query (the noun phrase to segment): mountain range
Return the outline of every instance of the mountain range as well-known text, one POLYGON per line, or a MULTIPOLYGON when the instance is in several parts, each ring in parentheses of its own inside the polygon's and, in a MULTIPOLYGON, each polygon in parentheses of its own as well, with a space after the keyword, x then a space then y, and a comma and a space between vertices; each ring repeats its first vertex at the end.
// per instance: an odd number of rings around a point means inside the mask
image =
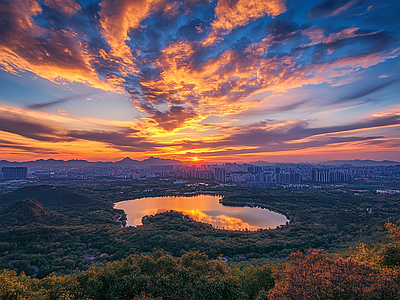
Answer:
POLYGON ((150 157, 141 161, 132 159, 127 157, 119 161, 113 162, 104 162, 100 161, 94 162, 90 162, 86 160, 73 159, 71 160, 64 160, 46 159, 48 160, 41 159, 33 161, 17 162, 12 162, 5 160, 0 161, 0 167, 11 166, 17 166, 21 165, 26 166, 58 166, 81 167, 106 166, 124 166, 137 165, 141 166, 160 165, 180 165, 184 163, 177 160, 169 159, 165 159, 154 157, 150 157))
MULTIPOLYGON (((367 166, 385 166, 396 165, 400 164, 400 162, 387 160, 380 161, 370 160, 364 160, 356 159, 354 160, 333 160, 315 163, 304 163, 307 164, 312 164, 333 165, 339 165, 348 164, 356 167, 367 166)), ((255 161, 248 164, 260 166, 274 165, 275 163, 264 161, 255 161)))
POLYGON ((357 167, 364 166, 385 166, 396 165, 400 164, 400 162, 387 160, 380 161, 370 160, 362 160, 357 159, 353 160, 333 160, 329 161, 321 162, 321 164, 328 165, 337 165, 350 164, 357 167))

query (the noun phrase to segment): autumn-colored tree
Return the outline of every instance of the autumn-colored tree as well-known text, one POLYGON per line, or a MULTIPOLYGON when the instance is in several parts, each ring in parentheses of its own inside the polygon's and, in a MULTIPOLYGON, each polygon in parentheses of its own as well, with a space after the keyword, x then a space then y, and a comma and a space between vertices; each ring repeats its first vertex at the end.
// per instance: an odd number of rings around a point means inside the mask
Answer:
POLYGON ((393 240, 395 240, 400 239, 400 218, 395 224, 388 221, 385 225, 385 227, 388 231, 388 237, 393 240))
MULTIPOLYGON (((38 299, 48 300, 109 299, 132 300, 184 300, 188 299, 231 300, 302 299, 354 299, 400 299, 399 274, 397 266, 391 262, 388 268, 383 267, 379 269, 368 263, 358 261, 352 257, 345 259, 338 256, 329 257, 323 250, 310 250, 303 253, 297 252, 290 255, 287 263, 281 264, 273 273, 267 266, 246 268, 242 270, 235 268, 231 269, 226 264, 210 261, 205 254, 198 252, 189 252, 178 259, 159 251, 153 254, 131 256, 118 262, 109 263, 105 266, 98 266, 74 275, 60 276, 53 274, 42 279, 32 279, 22 274, 18 276, 14 271, 4 270, 0 272, 0 300, 19 299, 29 300, 38 299)), ((390 250, 397 255, 398 252, 390 250)))
POLYGON ((352 252, 351 257, 361 262, 368 262, 370 265, 379 266, 379 265, 381 261, 381 257, 380 252, 381 244, 377 244, 369 245, 362 242, 360 242, 355 246, 350 248, 352 252))
POLYGON ((400 289, 398 284, 392 280, 390 276, 378 274, 372 266, 366 263, 360 262, 352 258, 345 259, 338 256, 331 258, 326 255, 323 250, 316 250, 310 249, 304 253, 298 252, 294 253, 289 256, 289 265, 278 276, 276 284, 269 294, 270 299, 290 300, 305 299, 358 299, 400 299, 400 289))
POLYGON ((40 291, 38 288, 38 280, 32 279, 28 277, 23 273, 17 276, 16 272, 8 270, 0 270, 0 299, 2 300, 17 299, 15 300, 32 299, 41 299, 45 291, 40 291))

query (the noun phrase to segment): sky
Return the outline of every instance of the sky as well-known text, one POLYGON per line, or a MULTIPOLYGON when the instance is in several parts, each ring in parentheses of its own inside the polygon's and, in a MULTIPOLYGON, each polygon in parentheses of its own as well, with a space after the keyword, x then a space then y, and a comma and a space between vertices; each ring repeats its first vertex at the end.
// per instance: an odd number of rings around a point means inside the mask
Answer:
POLYGON ((266 0, 192 0, 180 1, 158 0, 5 0, 0 3, 0 159, 19 161, 42 159, 85 159, 91 161, 116 161, 126 157, 142 160, 151 156, 191 162, 211 163, 264 161, 275 162, 312 162, 341 159, 400 160, 400 1, 396 0, 266 0))

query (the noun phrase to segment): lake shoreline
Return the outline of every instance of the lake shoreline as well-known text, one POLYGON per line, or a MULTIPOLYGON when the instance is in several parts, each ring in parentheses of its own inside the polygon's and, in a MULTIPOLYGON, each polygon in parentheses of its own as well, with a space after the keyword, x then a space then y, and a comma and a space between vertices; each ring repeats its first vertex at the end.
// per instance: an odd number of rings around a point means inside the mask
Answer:
POLYGON ((142 197, 118 202, 114 203, 114 209, 124 210, 127 219, 126 226, 135 226, 142 225, 141 219, 147 215, 153 215, 171 210, 179 212, 186 215, 199 222, 210 224, 214 227, 219 229, 238 230, 247 230, 254 231, 262 229, 270 229, 286 225, 291 221, 285 214, 267 206, 254 203, 236 203, 223 201, 223 195, 196 193, 197 194, 150 197, 142 197))

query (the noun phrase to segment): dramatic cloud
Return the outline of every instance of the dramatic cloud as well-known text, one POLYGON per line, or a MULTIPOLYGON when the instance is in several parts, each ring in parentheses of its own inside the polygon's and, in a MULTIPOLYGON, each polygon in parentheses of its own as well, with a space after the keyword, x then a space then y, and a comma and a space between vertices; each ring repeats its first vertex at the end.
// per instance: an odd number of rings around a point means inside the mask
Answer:
MULTIPOLYGON (((86 121, 87 125, 98 127, 99 129, 93 129, 87 130, 62 128, 63 123, 51 121, 55 116, 48 116, 42 119, 30 116, 27 111, 23 111, 0 109, 0 136, 4 137, 0 141, 3 151, 14 151, 21 151, 40 154, 62 154, 64 146, 68 148, 68 152, 73 152, 82 147, 87 151, 91 148, 97 151, 95 147, 107 145, 108 149, 121 150, 125 152, 139 152, 154 151, 158 147, 165 147, 163 143, 149 141, 146 133, 142 133, 138 130, 127 127, 104 125, 93 123, 86 121), (112 129, 100 129, 102 127, 112 129)), ((66 116, 64 122, 77 122, 74 118, 66 116)))
POLYGON ((16 134, 21 136, 39 141, 62 141, 62 138, 57 136, 57 129, 50 125, 39 121, 37 119, 26 116, 22 116, 13 112, 0 111, 0 131, 16 134))
MULTIPOLYGON (((399 1, 386 0, 378 3, 370 3, 363 0, 324 0, 312 3, 284 0, 189 0, 104 0, 98 1, 54 0, 5 0, 0 5, 0 67, 4 72, 20 75, 24 73, 46 79, 79 95, 86 93, 85 86, 125 97, 132 109, 131 125, 119 124, 117 119, 110 128, 90 124, 88 119, 79 126, 70 129, 66 124, 34 120, 32 116, 1 112, 2 131, 38 141, 84 141, 101 144, 114 150, 160 153, 164 150, 176 153, 187 151, 210 151, 230 147, 235 151, 257 147, 261 149, 293 149, 333 143, 350 143, 389 138, 382 134, 356 135, 314 139, 316 135, 335 134, 349 127, 347 117, 360 108, 351 130, 359 130, 355 124, 374 130, 360 121, 371 113, 364 108, 382 102, 382 108, 393 108, 397 94, 393 90, 399 79, 395 70, 387 71, 378 67, 392 60, 398 60, 400 52, 400 27, 396 19, 396 13, 400 8, 399 1), (322 86, 334 94, 301 95, 301 91, 322 86), (338 118, 338 125, 331 127, 334 110, 349 110, 338 118), (263 125, 253 127, 271 116, 277 120, 278 126, 263 125), (326 116, 331 117, 329 125, 311 127, 314 121, 323 123, 326 116), (285 96, 295 89, 300 90, 299 94, 283 100, 285 96), (312 141, 293 142, 312 137, 312 141), (268 147, 259 145, 262 139, 268 147), (378 73, 370 76, 371 69, 378 73), (381 81, 373 81, 369 76, 381 81), (208 120, 220 120, 213 123, 208 120)), ((75 97, 53 97, 54 101, 45 102, 33 101, 19 105, 37 113, 59 111, 59 116, 72 123, 74 112, 72 100, 67 108, 62 106, 75 97)), ((126 108, 117 109, 128 120, 126 108)), ((105 97, 100 101, 111 102, 113 97, 105 97)), ((397 122, 395 117, 386 122, 397 122)), ((106 119, 104 110, 100 118, 106 119)))
POLYGON ((171 130, 181 126, 186 121, 195 118, 197 115, 192 109, 179 106, 171 106, 167 111, 163 112, 159 111, 150 104, 142 103, 140 105, 140 109, 149 114, 154 121, 160 126, 166 130, 171 130))
POLYGON ((236 27, 246 25, 250 21, 262 17, 267 14, 273 16, 279 15, 285 11, 284 1, 280 0, 268 0, 264 1, 246 0, 240 0, 236 1, 228 0, 219 0, 215 9, 216 19, 213 21, 212 26, 213 30, 208 38, 204 43, 207 44, 212 43, 217 39, 219 35, 228 33, 236 27))
POLYGON ((73 130, 68 132, 66 135, 75 139, 79 139, 100 142, 108 144, 117 147, 122 148, 126 151, 147 151, 157 146, 157 144, 147 142, 145 137, 137 136, 138 131, 128 128, 117 131, 93 130, 89 131, 79 130, 73 130))
POLYGON ((70 14, 76 12, 79 7, 78 4, 70 6, 64 1, 50 2, 51 6, 41 5, 35 1, 16 0, 3 2, 0 7, 1 24, 0 28, 0 67, 5 70, 16 74, 19 71, 29 71, 54 82, 70 81, 84 83, 107 90, 115 90, 119 88, 113 81, 101 80, 91 66, 92 54, 88 52, 86 35, 79 36, 73 27, 75 17, 70 14))
POLYGON ((206 149, 211 146, 215 149, 225 152, 244 153, 271 152, 281 152, 281 151, 306 149, 336 144, 376 140, 385 138, 379 135, 357 136, 357 131, 371 130, 388 126, 396 126, 400 127, 400 114, 392 114, 376 117, 372 117, 363 121, 340 126, 322 127, 311 127, 309 121, 289 121, 284 123, 276 122, 262 122, 239 127, 233 127, 223 128, 228 135, 218 140, 206 141, 188 141, 184 144, 187 149, 206 149))
POLYGON ((128 64, 134 69, 134 64, 130 49, 126 43, 127 40, 129 40, 128 33, 131 29, 134 29, 140 26, 140 22, 149 15, 152 11, 156 10, 164 2, 161 0, 157 0, 131 1, 127 0, 117 1, 106 0, 101 3, 100 22, 103 29, 102 33, 115 56, 122 58, 124 63, 128 64))

